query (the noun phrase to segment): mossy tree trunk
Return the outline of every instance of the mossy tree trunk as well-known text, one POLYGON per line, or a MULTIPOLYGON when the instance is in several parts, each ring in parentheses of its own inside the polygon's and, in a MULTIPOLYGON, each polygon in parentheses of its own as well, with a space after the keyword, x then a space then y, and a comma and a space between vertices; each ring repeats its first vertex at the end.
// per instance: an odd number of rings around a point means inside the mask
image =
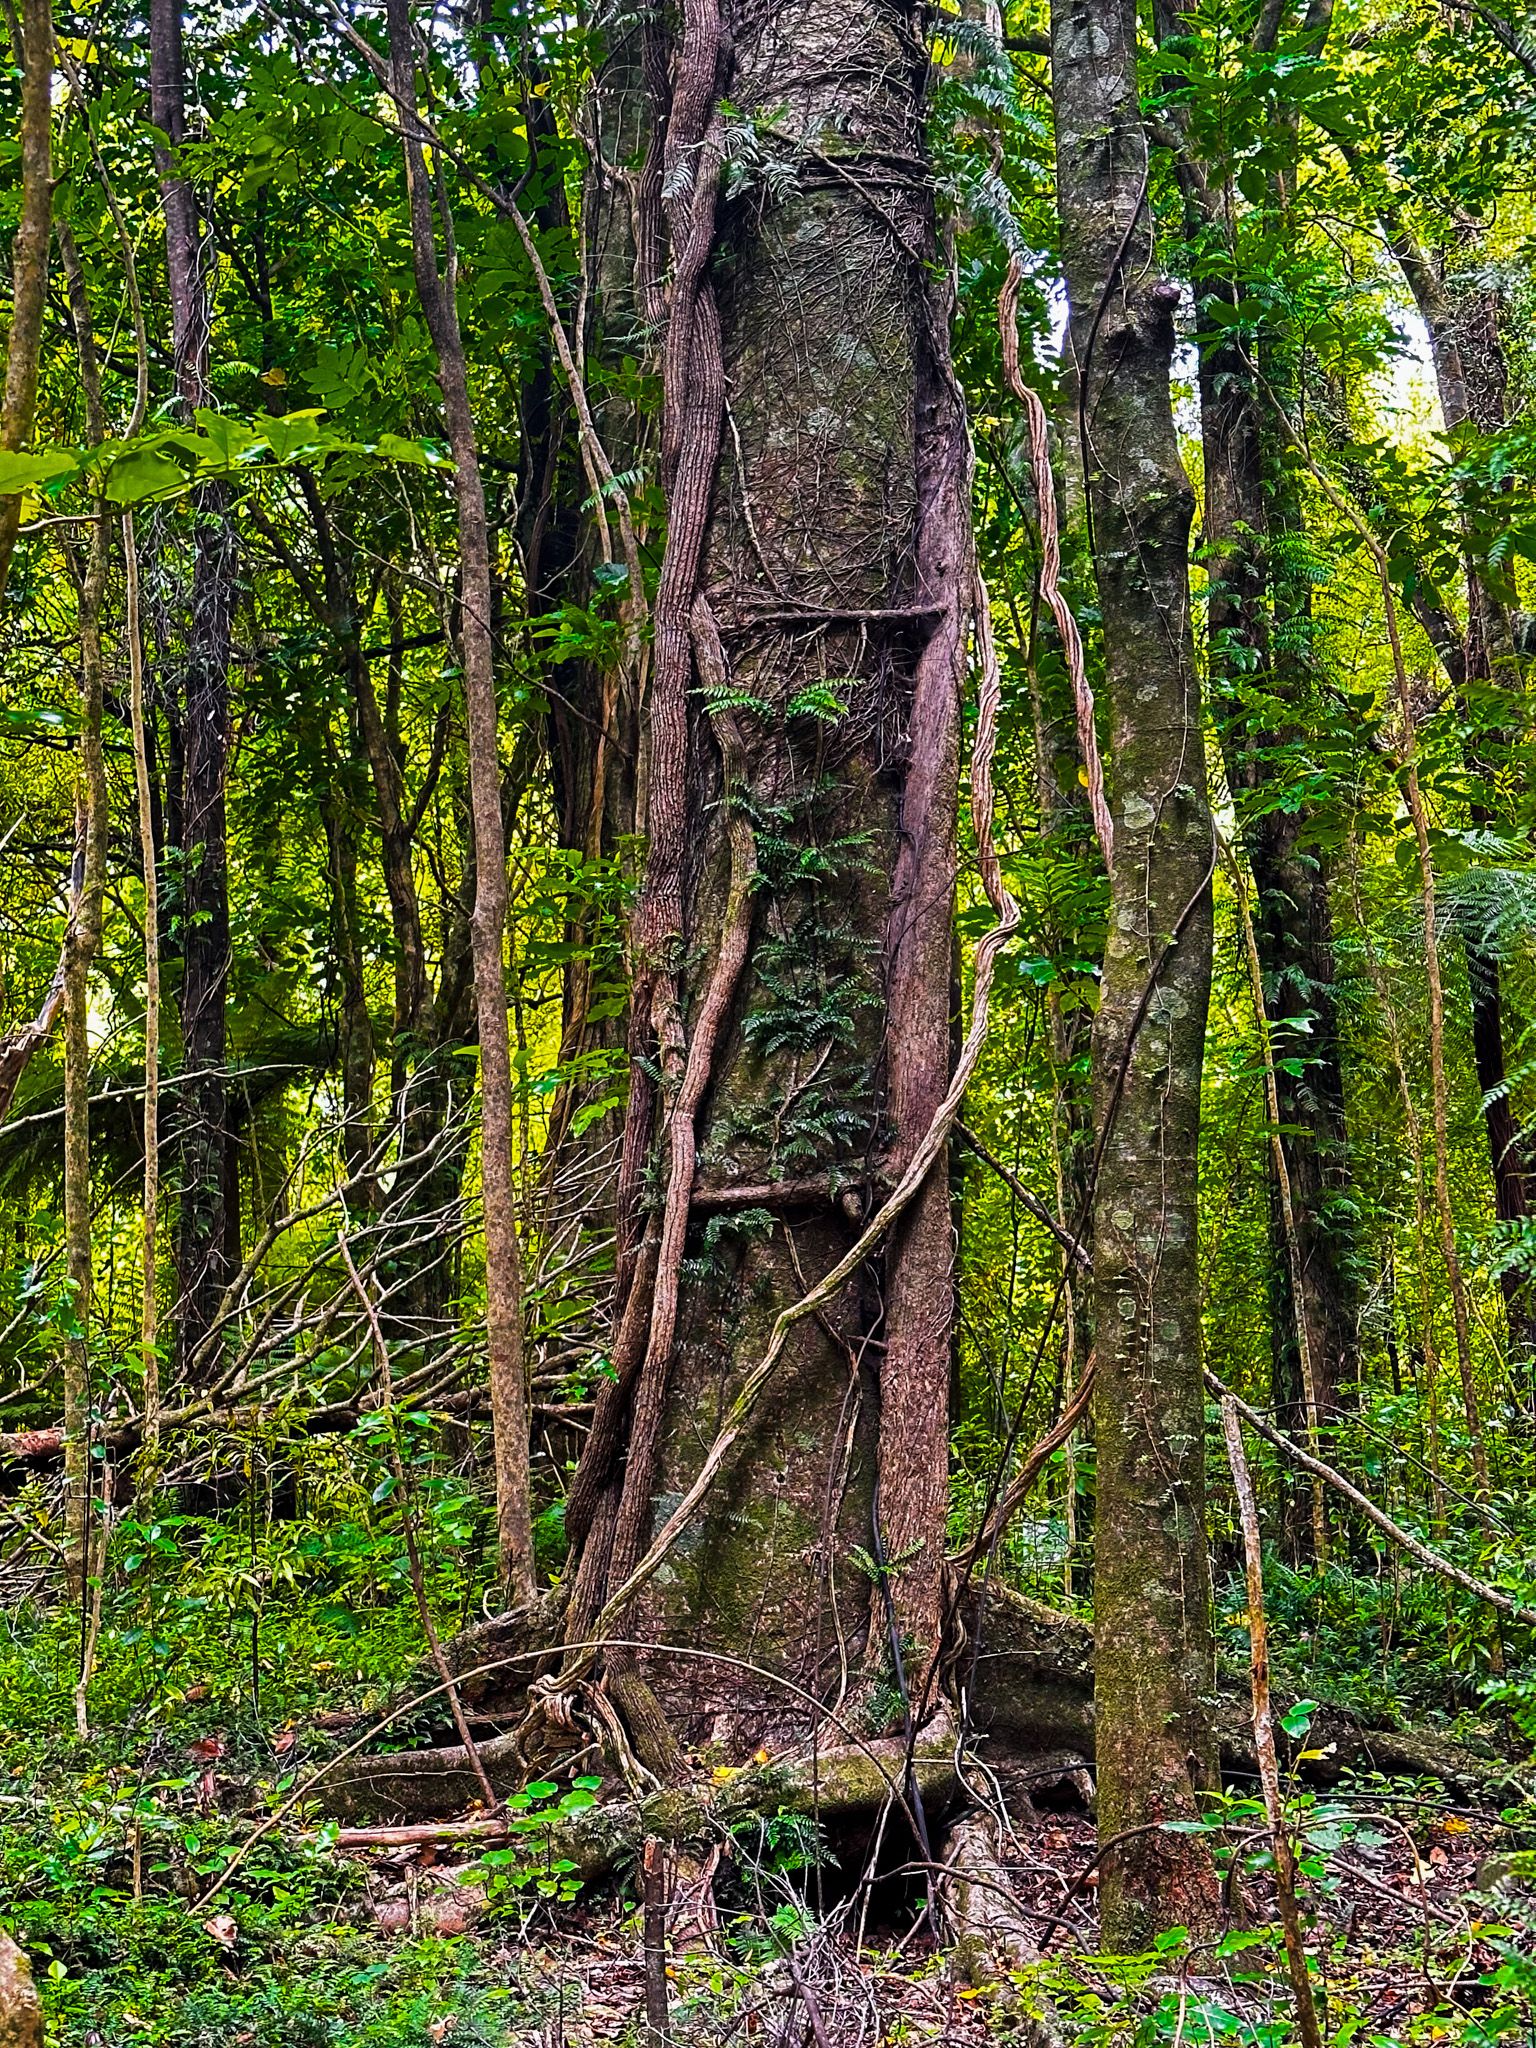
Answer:
POLYGON ((1204 1416, 1196 1259, 1197 1161, 1201 1065, 1210 980, 1212 839, 1188 598, 1188 540, 1193 500, 1175 438, 1169 385, 1178 287, 1157 278, 1148 196, 1148 156, 1138 99, 1135 7, 1127 0, 1053 0, 1052 31, 1058 194, 1095 568, 1101 608, 1115 837, 1109 930, 1094 1048, 1099 1156, 1094 1215, 1097 1487, 1095 1538, 1096 1700, 1100 1839, 1108 1845, 1101 1894, 1106 1945, 1139 1950, 1159 1927, 1210 1925, 1218 1903, 1210 1857, 1199 1836, 1161 1833, 1158 1823, 1190 1818, 1215 1768, 1210 1718, 1214 1676, 1204 1512, 1204 1416))
MULTIPOLYGON (((608 1386, 569 1500, 575 1640, 695 1475, 779 1314, 835 1263, 930 1123, 949 1074, 959 704, 971 584, 964 415, 947 360, 947 314, 921 122, 927 59, 921 9, 878 1, 688 2, 669 51, 654 17, 613 55, 596 131, 629 152, 635 302, 662 319, 661 472, 669 510, 637 780, 646 851, 631 940, 634 1064, 619 1207, 622 1249, 608 1386)), ((630 1610, 628 1634, 656 1646, 622 1675, 646 1680, 675 1728, 741 1750, 806 1716, 804 1694, 858 1694, 893 1715, 903 1686, 920 1695, 939 1633, 954 1282, 948 1177, 942 1157, 888 1247, 794 1336, 746 1432, 693 1526, 630 1610), (664 1654, 675 1640, 728 1653, 771 1675, 664 1654)))

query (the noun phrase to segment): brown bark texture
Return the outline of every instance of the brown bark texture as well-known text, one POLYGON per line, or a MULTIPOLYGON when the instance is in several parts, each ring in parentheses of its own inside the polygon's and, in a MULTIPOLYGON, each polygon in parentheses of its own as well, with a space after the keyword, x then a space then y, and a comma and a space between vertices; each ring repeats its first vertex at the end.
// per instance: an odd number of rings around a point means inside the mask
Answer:
MULTIPOLYGON (((26 447, 34 427, 44 312, 46 307, 52 195, 51 121, 54 38, 51 0, 24 0, 19 12, 21 55, 20 175, 22 209, 11 249, 12 311, 0 412, 0 450, 14 452, 26 447)), ((0 599, 5 594, 19 527, 22 499, 19 494, 0 497, 0 599)))
MULTIPOLYGON (((229 676, 236 565, 226 486, 202 484, 192 497, 193 559, 189 615, 176 690, 180 740, 178 940, 181 958, 182 1077, 177 1099, 179 1201, 176 1246, 178 1367, 184 1374, 215 1369, 209 1340, 230 1269, 226 1205, 228 1122, 226 1078, 226 989, 230 961, 225 790, 229 718, 229 676)), ((187 138, 182 0, 152 0, 150 15, 150 118, 166 140, 155 145, 165 222, 175 381, 186 416, 211 404, 209 350, 212 309, 209 258, 197 195, 177 156, 187 138)))
POLYGON ((524 1354, 521 1251, 517 1234, 512 1073, 503 953, 508 901, 492 627, 490 538, 456 297, 451 219, 444 205, 437 225, 429 173, 416 126, 416 93, 409 0, 389 0, 392 91, 403 127, 417 289, 434 346, 448 437, 454 459, 460 554, 460 641, 464 669, 476 891, 470 929, 479 1045, 487 1338, 495 1453, 498 1544, 503 1590, 514 1604, 533 1594, 533 1554, 529 1481, 528 1404, 524 1354), (440 272, 436 236, 440 224, 447 247, 447 273, 440 272))
MULTIPOLYGON (((1082 449, 1103 634, 1115 853, 1109 933, 1095 1036, 1097 1162, 1094 1213, 1097 1487, 1095 1546, 1100 1840, 1196 1812, 1198 1788, 1215 1776, 1210 1716, 1214 1679, 1204 1515, 1204 1421, 1196 1260, 1197 1155, 1201 1064, 1210 979, 1212 841, 1186 568, 1193 495, 1180 462, 1169 393, 1177 287, 1156 277, 1147 198, 1148 155, 1138 102, 1135 7, 1120 0, 1054 0, 1052 30, 1058 192, 1082 449)), ((1209 1855, 1198 1836, 1157 1832, 1139 1834, 1106 1855, 1101 1893, 1107 1945, 1136 1951, 1164 1926, 1204 1927, 1215 1918, 1217 1893, 1209 1855)))
MULTIPOLYGON (((600 314, 623 298, 663 319, 661 458, 669 515, 635 785, 647 850, 632 934, 634 1071, 618 1195, 622 1251, 607 1387, 568 1504, 574 1590, 567 1635, 577 1638, 693 1481, 778 1315, 836 1264, 926 1131, 949 1083, 959 701, 971 589, 965 419, 946 353, 947 301, 923 159, 923 23, 915 6, 807 0, 777 8, 689 0, 669 51, 654 20, 619 45, 598 93, 608 188, 635 193, 595 252, 600 314), (770 162, 724 191, 722 105, 772 116, 770 162)), ((817 1315, 798 1323, 708 1502, 631 1609, 626 1635, 716 1648, 768 1668, 812 1695, 917 1687, 939 1637, 954 1279, 948 1176, 940 1159, 890 1239, 817 1315)), ((638 1661, 674 1726, 739 1748, 805 1714, 781 1682, 656 1651, 638 1661)))

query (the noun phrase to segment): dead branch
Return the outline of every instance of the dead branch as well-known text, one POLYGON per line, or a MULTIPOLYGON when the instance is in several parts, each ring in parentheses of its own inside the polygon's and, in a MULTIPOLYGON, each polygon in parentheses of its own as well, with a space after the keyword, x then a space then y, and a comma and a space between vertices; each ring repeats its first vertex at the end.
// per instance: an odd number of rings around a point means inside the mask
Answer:
POLYGON ((1290 1460, 1336 1489, 1393 1543, 1410 1554, 1434 1572, 1513 1619, 1527 1625, 1536 1624, 1536 1611, 1468 1572, 1397 1523, 1332 1466, 1310 1454, 1229 1389, 1208 1367, 1203 1376, 1210 1391, 1223 1401, 1231 1400, 1243 1420, 1290 1460))

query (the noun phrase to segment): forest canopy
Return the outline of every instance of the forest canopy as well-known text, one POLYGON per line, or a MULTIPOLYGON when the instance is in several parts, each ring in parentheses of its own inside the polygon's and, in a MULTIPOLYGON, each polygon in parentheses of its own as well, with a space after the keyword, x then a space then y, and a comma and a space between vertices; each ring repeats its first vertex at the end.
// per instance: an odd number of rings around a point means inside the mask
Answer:
POLYGON ((542 4, 9 0, 0 245, 9 253, 0 446, 0 1414, 0 2048, 53 2043, 800 2042, 1495 2043, 1536 2025, 1536 852, 1536 499, 1536 26, 1505 0, 619 0, 542 4))

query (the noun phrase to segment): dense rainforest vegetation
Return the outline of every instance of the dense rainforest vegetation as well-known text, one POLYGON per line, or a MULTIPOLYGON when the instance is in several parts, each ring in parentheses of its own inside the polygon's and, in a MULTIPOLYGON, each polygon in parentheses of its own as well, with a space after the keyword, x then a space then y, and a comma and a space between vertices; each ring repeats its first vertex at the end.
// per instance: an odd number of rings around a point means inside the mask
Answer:
POLYGON ((1536 2036, 1536 730, 1526 672, 1536 653, 1536 25, 1496 0, 596 0, 585 4, 10 0, 0 227, 10 271, 0 442, 0 2048, 578 2043, 1481 2044, 1536 2036))

